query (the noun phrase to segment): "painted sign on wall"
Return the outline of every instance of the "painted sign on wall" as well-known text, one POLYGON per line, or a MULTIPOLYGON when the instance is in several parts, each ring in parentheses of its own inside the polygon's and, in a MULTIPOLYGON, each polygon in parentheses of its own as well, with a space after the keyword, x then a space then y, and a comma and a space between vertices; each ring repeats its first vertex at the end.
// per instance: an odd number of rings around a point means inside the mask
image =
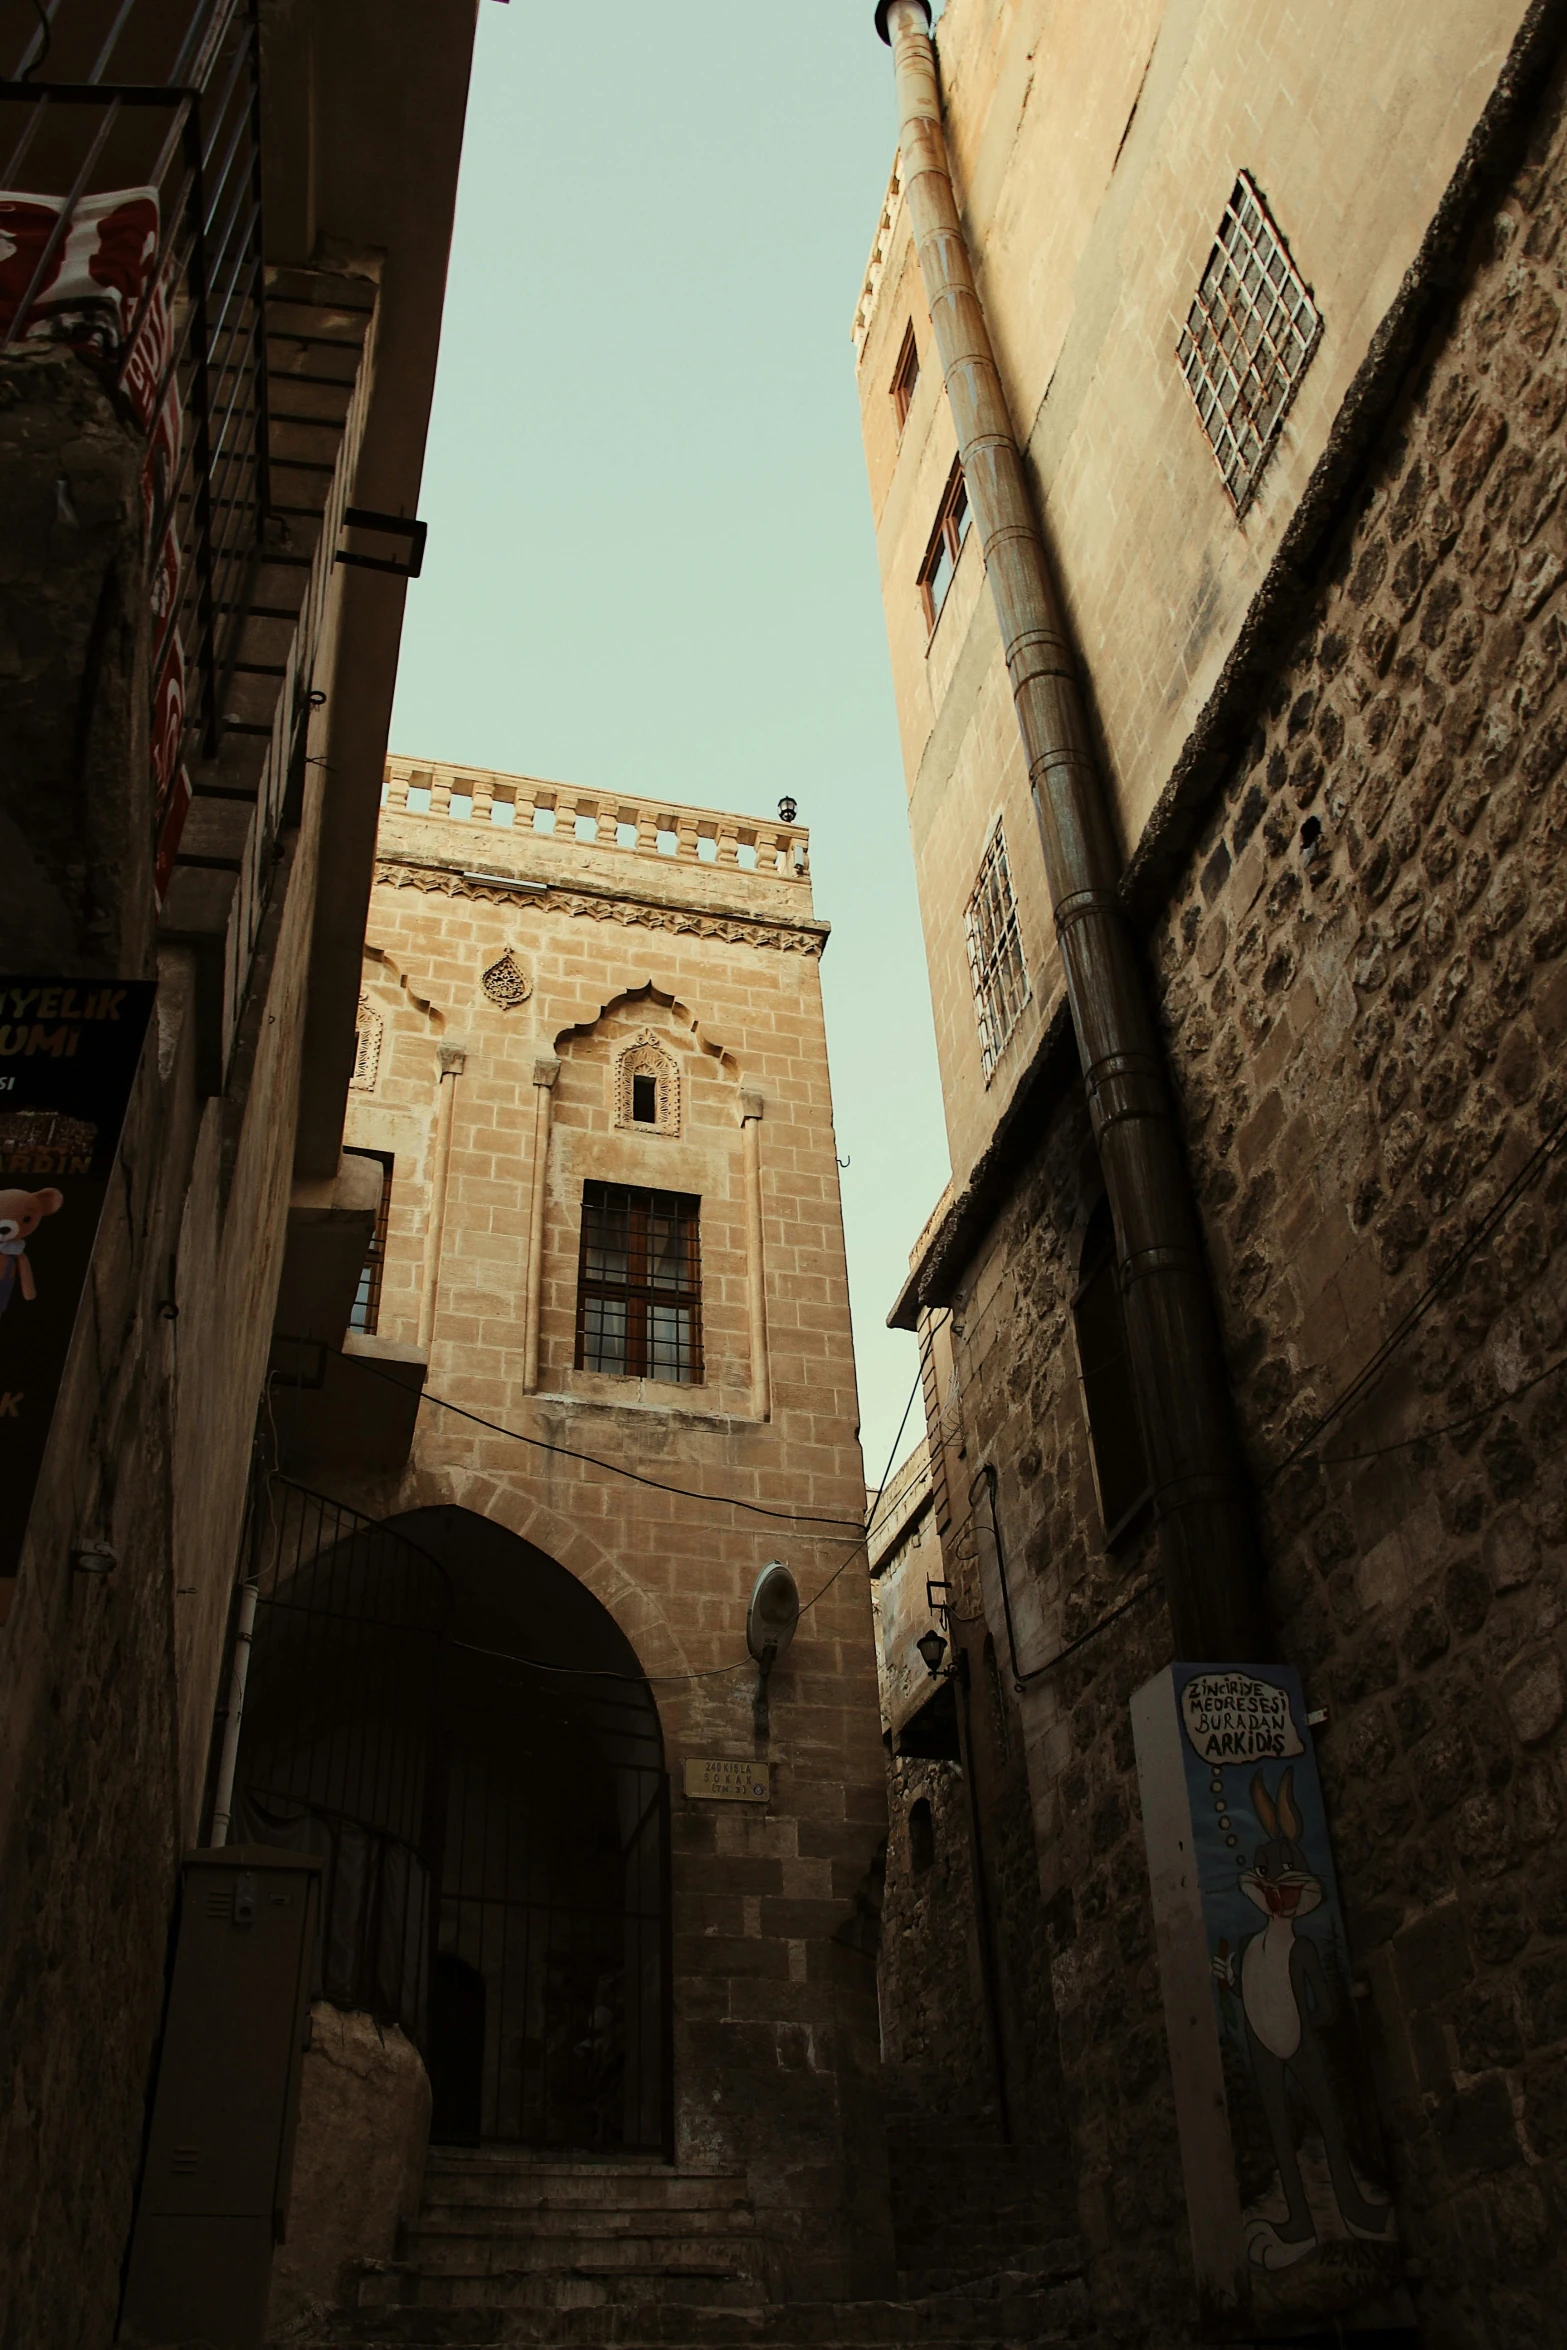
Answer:
POLYGON ((1298 1675, 1282 1665, 1176 1663, 1137 1693, 1131 1706, 1194 2256, 1207 2313, 1245 2335, 1255 2324, 1331 2318, 1350 2329, 1410 2322, 1380 2136, 1356 2025, 1351 1970, 1321 1791, 1298 1675))
POLYGON ((11 978, 0 980, 0 1621, 4 1620, 53 1414, 156 990, 153 982, 11 978))

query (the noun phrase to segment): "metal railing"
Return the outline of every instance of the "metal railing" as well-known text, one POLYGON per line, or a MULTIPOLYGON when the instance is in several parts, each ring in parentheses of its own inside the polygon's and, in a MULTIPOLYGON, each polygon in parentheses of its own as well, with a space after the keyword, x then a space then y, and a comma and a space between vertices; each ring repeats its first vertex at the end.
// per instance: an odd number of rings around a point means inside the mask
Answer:
POLYGON ((0 277, 0 349, 45 339, 71 344, 99 365, 117 401, 149 437, 141 488, 153 565, 153 764, 164 818, 188 744, 213 755, 269 511, 267 381, 262 234, 259 0, 39 0, 31 31, 0 87, 0 197, 15 250, 0 277))

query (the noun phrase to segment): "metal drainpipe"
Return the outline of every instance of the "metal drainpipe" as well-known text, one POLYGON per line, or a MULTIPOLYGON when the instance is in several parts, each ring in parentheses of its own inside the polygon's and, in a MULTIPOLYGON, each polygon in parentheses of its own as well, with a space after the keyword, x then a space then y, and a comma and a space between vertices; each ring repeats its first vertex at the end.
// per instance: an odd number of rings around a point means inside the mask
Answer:
POLYGON ((1058 940, 1092 1122, 1117 1237, 1129 1350, 1147 1454, 1177 1655, 1197 1658, 1260 1655, 1266 1636, 1254 1542, 1199 1230, 1144 978, 1118 899, 1120 860, 1091 745, 1070 641, 1047 563, 974 278, 948 166, 928 0, 879 0, 876 28, 893 49, 899 107, 902 181, 972 514, 1002 637, 1038 821, 1058 940))

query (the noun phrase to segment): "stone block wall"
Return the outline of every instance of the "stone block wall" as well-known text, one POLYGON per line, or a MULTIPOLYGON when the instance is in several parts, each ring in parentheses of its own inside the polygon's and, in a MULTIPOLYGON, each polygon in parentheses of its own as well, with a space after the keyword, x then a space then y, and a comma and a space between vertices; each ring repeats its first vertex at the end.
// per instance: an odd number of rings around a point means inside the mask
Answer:
POLYGON ((351 1097, 346 1141, 394 1160, 378 1343, 415 1346, 439 1215, 441 1236, 425 1405, 406 1474, 353 1497, 370 1513, 450 1504, 519 1533, 583 1584, 615 1618, 653 1684, 671 1774, 675 2155, 684 2164, 745 2169, 783 2290, 805 2299, 886 2287, 892 2264, 879 2098, 871 1891, 886 1818, 868 1591, 858 1540, 864 1493, 817 957, 823 939, 802 870, 738 864, 738 837, 769 828, 631 800, 605 803, 593 841, 481 816, 497 786, 522 798, 528 778, 452 774, 445 808, 386 808, 369 927, 363 1001, 378 1047, 351 1097), (575 1365, 583 1182, 624 1183, 699 1197, 704 1364, 700 1383, 614 1376, 575 1365), (758 1739, 744 1620, 759 1569, 785 1561, 809 1606, 770 1683, 771 1730, 758 1739), (645 1031, 678 1081, 679 1117, 663 1130, 616 1119, 619 1064, 645 1031), (685 1797, 686 1758, 755 1756, 772 1766, 768 1807, 685 1797), (443 1207, 434 1151, 441 1050, 461 1041, 443 1207), (528 1297, 535 1219, 540 1283, 537 1380, 528 1380, 528 1297), (762 1246, 753 1264, 748 1211, 753 1153, 762 1246), (548 1092, 549 1143, 536 1179, 537 1102, 548 1092), (485 983, 509 953, 516 979, 499 998, 485 983), (658 831, 691 837, 690 855, 653 849, 658 831), (697 824, 712 823, 722 862, 696 850, 697 824), (753 1319, 752 1272, 761 1276, 765 1330, 753 1319))
MULTIPOLYGON (((1543 2345, 1559 2338, 1567 2064, 1563 1614, 1567 1595, 1567 1156, 1567 890, 1567 604, 1563 206, 1567 191, 1558 86, 1524 166, 1484 222, 1455 294, 1351 490, 1321 573, 1303 587, 1298 633, 1258 696, 1253 728, 1152 931, 1151 952, 1211 1258, 1281 1647, 1329 1717, 1318 1748, 1424 2337, 1436 2350, 1543 2345), (1378 1375, 1344 1403, 1382 1348, 1378 1375)), ((1189 2258, 1127 1713, 1129 1694, 1169 1658, 1168 1625, 1145 1541, 1104 1554, 1089 1472, 1069 1309, 1095 1177, 1080 1098, 1063 1099, 955 1305, 965 1445, 999 1469, 999 1515, 1014 1558, 1026 1668, 1060 1657, 1021 1697, 1043 1878, 1031 1931, 1049 1960, 1065 2099, 1099 2320, 1112 2341, 1178 2340, 1189 2322, 1189 2258)))

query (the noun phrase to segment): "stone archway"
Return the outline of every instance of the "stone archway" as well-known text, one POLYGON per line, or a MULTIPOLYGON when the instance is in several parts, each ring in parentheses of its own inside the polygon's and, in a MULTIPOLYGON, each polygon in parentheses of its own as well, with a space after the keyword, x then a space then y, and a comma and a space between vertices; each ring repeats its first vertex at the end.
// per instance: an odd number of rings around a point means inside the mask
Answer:
POLYGON ((508 2143, 585 2155, 664 2151, 669 2141, 668 1801, 659 1716, 635 1650, 604 1604, 555 1558, 501 1524, 454 1504, 433 1504, 385 1523, 441 1564, 453 1600, 441 1668, 431 1782, 432 1895, 426 2053, 434 2104, 432 2138, 449 2144, 508 2143))

